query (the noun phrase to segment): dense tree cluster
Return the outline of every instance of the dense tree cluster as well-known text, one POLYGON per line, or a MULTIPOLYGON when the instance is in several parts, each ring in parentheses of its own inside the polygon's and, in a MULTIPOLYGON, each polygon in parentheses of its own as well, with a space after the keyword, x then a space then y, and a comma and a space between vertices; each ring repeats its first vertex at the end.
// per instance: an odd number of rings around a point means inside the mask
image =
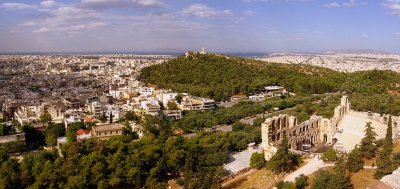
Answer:
POLYGON ((295 106, 313 98, 304 97, 300 96, 292 96, 294 97, 280 98, 278 97, 259 102, 249 101, 241 101, 237 104, 232 107, 228 108, 220 108, 215 111, 205 111, 207 112, 192 111, 184 112, 184 115, 182 119, 174 123, 174 127, 185 129, 183 130, 188 131, 197 130, 203 128, 209 128, 221 124, 232 124, 241 119, 250 116, 257 114, 265 113, 267 111, 271 112, 273 108, 277 107, 281 109, 291 108, 295 106))
MULTIPOLYGON (((219 188, 220 180, 225 173, 222 166, 228 159, 228 154, 233 151, 239 151, 247 148, 247 144, 254 141, 256 135, 243 131, 224 133, 220 132, 214 133, 200 133, 196 137, 189 139, 178 136, 172 136, 160 130, 158 137, 151 133, 140 140, 133 140, 131 136, 113 138, 107 141, 99 141, 92 139, 81 142, 71 142, 62 146, 62 156, 59 156, 57 151, 40 151, 36 153, 30 153, 23 158, 22 162, 18 163, 16 159, 9 157, 4 147, 0 147, 0 185, 9 188, 24 188, 28 187, 41 188, 137 188, 144 186, 151 188, 165 188, 167 180, 171 178, 181 178, 182 184, 189 188, 219 188)), ((51 128, 46 132, 56 134, 59 130, 51 128)))
POLYGON ((1 122, 0 123, 0 136, 15 134, 16 132, 14 125, 1 122))
POLYGON ((314 179, 312 186, 311 184, 311 189, 322 189, 326 188, 333 189, 348 189, 353 188, 352 184, 351 183, 349 175, 346 172, 346 164, 342 156, 341 158, 337 159, 339 160, 335 163, 335 167, 334 171, 328 171, 322 170, 324 171, 320 171, 315 175, 317 175, 314 179))

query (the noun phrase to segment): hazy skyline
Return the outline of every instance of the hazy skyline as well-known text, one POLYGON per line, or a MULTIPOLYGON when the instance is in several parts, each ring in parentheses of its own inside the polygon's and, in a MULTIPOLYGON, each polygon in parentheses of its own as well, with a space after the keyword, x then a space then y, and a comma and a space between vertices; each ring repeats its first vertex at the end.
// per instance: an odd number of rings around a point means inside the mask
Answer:
POLYGON ((208 0, 201 1, 189 0, 98 0, 44 1, 28 0, 22 1, 0 0, 0 52, 69 52, 122 51, 177 51, 194 50, 204 47, 209 51, 224 52, 315 52, 327 50, 346 49, 367 49, 383 51, 393 53, 400 53, 400 0, 363 0, 338 0, 334 1, 300 0, 208 0))

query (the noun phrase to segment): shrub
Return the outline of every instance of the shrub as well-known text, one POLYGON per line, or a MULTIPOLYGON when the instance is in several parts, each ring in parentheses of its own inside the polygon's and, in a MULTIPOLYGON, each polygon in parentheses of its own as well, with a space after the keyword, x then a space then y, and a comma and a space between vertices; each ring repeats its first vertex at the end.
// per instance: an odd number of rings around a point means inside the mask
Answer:
POLYGON ((265 158, 263 153, 258 153, 256 152, 252 154, 250 161, 250 167, 253 168, 260 169, 264 167, 266 163, 265 158))
POLYGON ((338 157, 335 150, 333 148, 329 148, 329 149, 325 151, 321 157, 322 160, 325 161, 335 161, 339 158, 338 157))

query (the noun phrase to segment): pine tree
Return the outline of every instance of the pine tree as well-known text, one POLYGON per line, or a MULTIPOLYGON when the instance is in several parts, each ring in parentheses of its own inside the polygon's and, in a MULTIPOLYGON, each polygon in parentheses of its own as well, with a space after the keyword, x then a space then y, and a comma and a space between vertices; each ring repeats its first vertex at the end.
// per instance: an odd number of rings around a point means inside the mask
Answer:
POLYGON ((361 141, 361 148, 362 156, 365 158, 370 159, 374 157, 375 157, 377 148, 375 144, 376 140, 376 138, 375 138, 377 135, 373 129, 372 125, 371 127, 371 122, 368 122, 366 125, 365 136, 361 141))
POLYGON ((347 169, 350 171, 355 173, 362 169, 364 164, 362 159, 362 155, 359 148, 356 147, 356 148, 351 151, 350 153, 346 165, 347 163, 347 169))
POLYGON ((277 151, 275 155, 271 158, 267 165, 268 168, 275 172, 283 172, 291 170, 297 165, 298 161, 296 161, 296 156, 289 152, 288 143, 288 141, 286 137, 285 136, 281 142, 281 145, 279 146, 277 151))
POLYGON ((337 189, 348 189, 353 188, 350 178, 347 174, 346 176, 346 165, 343 156, 341 156, 335 164, 334 176, 330 181, 330 187, 328 188, 337 189))

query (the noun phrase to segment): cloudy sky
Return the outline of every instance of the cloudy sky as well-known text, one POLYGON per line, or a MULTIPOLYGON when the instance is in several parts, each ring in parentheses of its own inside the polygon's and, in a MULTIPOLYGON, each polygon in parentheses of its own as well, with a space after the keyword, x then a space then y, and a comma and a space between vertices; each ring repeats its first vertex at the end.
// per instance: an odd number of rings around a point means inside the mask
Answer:
POLYGON ((0 52, 53 52, 140 51, 167 51, 171 52, 193 50, 203 47, 210 51, 221 52, 315 52, 328 50, 349 49, 367 49, 384 51, 394 53, 400 53, 400 0, 215 0, 68 0, 0 0, 0 52))

